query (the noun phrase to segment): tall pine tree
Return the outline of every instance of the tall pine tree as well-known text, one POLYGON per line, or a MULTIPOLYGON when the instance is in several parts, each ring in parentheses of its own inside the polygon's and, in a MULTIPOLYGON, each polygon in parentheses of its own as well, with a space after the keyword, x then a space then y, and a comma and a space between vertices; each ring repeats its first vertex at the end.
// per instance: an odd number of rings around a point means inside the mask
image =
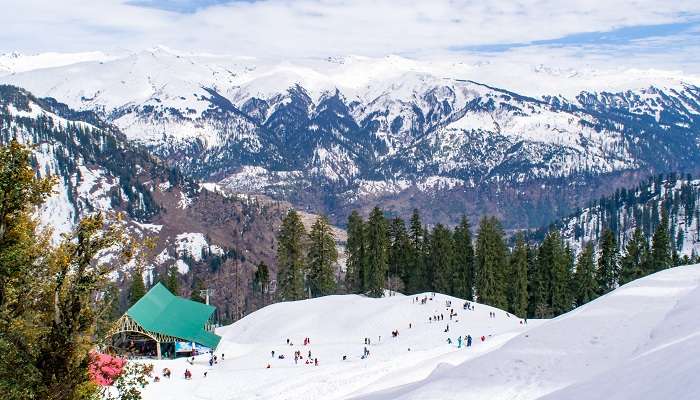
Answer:
POLYGON ((366 244, 367 252, 366 273, 367 279, 367 295, 374 297, 383 297, 388 271, 388 246, 387 223, 382 211, 378 207, 374 207, 368 219, 366 228, 367 240, 366 244))
POLYGON ((412 294, 427 290, 427 285, 425 281, 424 254, 424 230, 418 209, 414 209, 410 222, 409 236, 410 244, 410 251, 408 259, 406 275, 406 292, 412 294))
POLYGON ((454 245, 450 230, 441 224, 437 224, 433 230, 430 243, 429 269, 431 272, 431 285, 433 291, 451 295, 453 295, 456 282, 454 267, 454 245))
POLYGON ((346 288, 349 293, 363 293, 366 289, 363 273, 366 269, 364 265, 366 261, 365 248, 365 225, 363 220, 357 211, 352 211, 348 219, 347 239, 346 248, 346 273, 345 278, 346 288))
POLYGON ((504 241, 504 235, 499 222, 495 217, 485 217, 480 221, 479 230, 477 236, 475 253, 476 279, 476 294, 479 302, 501 308, 507 308, 506 290, 507 286, 506 282, 507 256, 507 248, 504 241))
POLYGON ((389 289, 395 291, 404 291, 408 280, 408 265, 411 260, 411 245, 404 221, 398 217, 392 220, 389 229, 390 242, 388 267, 389 269, 389 289))
POLYGON ((669 221, 668 212, 662 204, 662 215, 661 220, 654 233, 652 240, 651 261, 652 272, 656 272, 673 266, 672 253, 670 242, 669 229, 668 225, 669 221))
POLYGON ((589 242, 583 248, 577 259, 576 270, 574 276, 575 297, 576 305, 579 306, 587 303, 598 297, 598 290, 599 286, 596 280, 596 270, 594 262, 594 249, 593 244, 589 242))
POLYGON ((335 293, 336 286, 335 282, 334 267, 338 259, 338 253, 328 218, 324 216, 320 216, 313 225, 309 237, 309 247, 307 267, 308 269, 308 283, 312 296, 316 297, 328 295, 335 293))
POLYGON ((473 300, 473 293, 475 281, 474 256, 474 251, 469 222, 466 216, 462 216, 459 225, 454 229, 455 263, 455 296, 469 300, 473 300))
POLYGON ((304 247, 306 240, 306 232, 299 215, 296 211, 292 209, 287 214, 283 220, 278 236, 277 262, 278 274, 278 291, 280 299, 284 301, 297 300, 305 298, 304 274, 305 274, 305 256, 304 247))
POLYGON ((632 237, 628 242, 625 248, 625 253, 620 261, 621 270, 619 284, 623 285, 644 276, 646 272, 644 271, 645 267, 646 257, 648 257, 648 243, 643 234, 642 229, 638 226, 635 230, 632 237))
POLYGON ((619 275, 618 253, 617 244, 614 233, 609 229, 607 229, 603 232, 600 244, 600 253, 598 263, 598 275, 597 279, 599 284, 599 292, 602 294, 608 293, 616 288, 618 283, 619 275))
POLYGON ((129 307, 133 305, 140 299, 144 296, 146 292, 144 282, 142 276, 142 272, 140 268, 133 268, 131 275, 131 282, 129 287, 128 296, 128 301, 129 307))
POLYGON ((510 282, 508 294, 509 311, 518 316, 523 317, 527 317, 528 299, 528 249, 522 234, 518 234, 516 241, 516 245, 510 259, 510 282))

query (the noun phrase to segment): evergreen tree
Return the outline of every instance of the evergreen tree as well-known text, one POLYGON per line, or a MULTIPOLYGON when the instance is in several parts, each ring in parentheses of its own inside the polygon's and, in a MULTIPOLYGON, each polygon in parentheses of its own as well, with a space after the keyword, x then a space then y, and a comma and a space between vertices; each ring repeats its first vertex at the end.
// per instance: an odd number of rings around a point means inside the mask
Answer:
POLYGON ((454 289, 456 282, 454 267, 454 245, 450 230, 441 224, 437 224, 433 230, 430 241, 429 268, 431 272, 431 286, 433 291, 450 295, 454 295, 454 289))
POLYGON ((374 207, 368 219, 366 228, 367 240, 366 246, 367 250, 366 274, 367 280, 367 295, 374 297, 382 297, 385 286, 388 270, 388 245, 387 224, 382 212, 378 207, 374 207))
POLYGON ((510 283, 508 301, 509 306, 508 310, 515 315, 522 317, 527 316, 528 300, 528 249, 522 234, 518 234, 516 240, 516 245, 510 260, 510 283))
POLYGON ((637 279, 642 277, 646 274, 645 267, 645 257, 648 252, 648 244, 639 225, 635 230, 632 237, 628 242, 625 248, 625 255, 620 259, 621 271, 619 284, 623 285, 637 279))
POLYGON ((304 273, 305 275, 305 256, 304 247, 306 240, 306 232, 299 215, 296 211, 292 209, 287 214, 283 220, 278 236, 277 262, 278 272, 278 290, 279 296, 281 301, 299 300, 305 298, 304 273))
POLYGON ((389 242, 390 244, 388 262, 389 274, 389 286, 390 290, 400 291, 405 290, 408 279, 408 265, 411 261, 411 245, 404 221, 398 217, 392 220, 389 229, 389 242))
POLYGON ((424 230, 418 209, 414 209, 410 222, 409 236, 410 244, 410 250, 408 255, 408 259, 406 275, 407 276, 406 289, 407 293, 417 293, 426 289, 427 285, 424 280, 425 273, 424 262, 424 230))
POLYGON ((589 242, 583 248, 578 257, 575 274, 574 273, 575 289, 575 295, 576 305, 579 306, 587 303, 598 297, 598 292, 599 286, 596 280, 596 270, 594 262, 594 249, 593 244, 589 242))
POLYGON ((260 262, 257 266, 256 270, 254 274, 253 281, 257 291, 260 293, 261 302, 264 307, 266 301, 266 297, 269 292, 270 276, 269 268, 264 262, 260 262))
POLYGON ((617 245, 615 237, 613 233, 610 229, 607 229, 603 232, 600 244, 600 254, 598 262, 598 274, 597 278, 599 285, 599 293, 604 294, 613 290, 617 287, 619 276, 618 253, 617 245))
POLYGON ((162 282, 173 294, 178 295, 179 291, 179 273, 178 269, 176 265, 173 265, 168 268, 166 277, 164 282, 162 282))
POLYGON ((365 230, 364 221, 357 211, 353 211, 348 218, 348 222, 346 252, 346 274, 345 278, 347 291, 350 293, 364 293, 366 289, 363 273, 366 270, 365 265, 366 258, 365 251, 365 230))
POLYGON ((669 219, 666 207, 662 207, 662 215, 660 223, 657 226, 652 239, 651 260, 651 264, 652 272, 656 272, 673 266, 671 246, 670 245, 670 239, 668 227, 669 219))
POLYGON ((206 303, 206 296, 202 295, 202 291, 207 290, 202 279, 197 276, 193 281, 193 285, 190 297, 191 300, 196 301, 202 303, 206 303))
POLYGON ((460 223, 455 229, 454 233, 455 253, 455 274, 456 280, 455 291, 455 296, 472 301, 475 281, 474 254, 469 221, 466 216, 462 216, 460 223))
POLYGON ((499 222, 495 217, 484 217, 480 222, 476 243, 475 255, 476 277, 476 294, 479 302, 501 308, 507 308, 505 273, 507 266, 507 249, 503 237, 504 235, 499 222))
POLYGON ((131 275, 131 283, 129 288, 128 297, 128 301, 129 307, 133 305, 140 299, 144 296, 146 292, 144 282, 142 276, 142 270, 139 268, 133 268, 131 275))
POLYGON ((338 256, 336 245, 328 219, 324 216, 320 216, 311 228, 307 266, 308 270, 308 283, 312 297, 318 297, 333 294, 336 288, 334 272, 334 266, 337 262, 338 256))

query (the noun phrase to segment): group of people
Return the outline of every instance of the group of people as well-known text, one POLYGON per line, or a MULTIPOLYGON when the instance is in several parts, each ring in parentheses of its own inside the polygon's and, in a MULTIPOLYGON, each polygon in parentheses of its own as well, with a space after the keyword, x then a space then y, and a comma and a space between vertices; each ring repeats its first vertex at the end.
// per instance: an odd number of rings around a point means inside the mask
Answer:
MULTIPOLYGON (((304 365, 311 365, 318 366, 319 364, 318 358, 312 357, 312 353, 309 349, 304 365)), ((296 350, 294 353, 294 363, 297 364, 304 359, 301 350, 296 350)), ((305 346, 310 345, 311 340, 308 336, 303 339, 303 345, 305 346)), ((286 358, 284 354, 278 354, 277 359, 283 360, 286 358)), ((293 346, 293 342, 288 338, 286 340, 287 345, 293 346)), ((275 358, 276 351, 271 349, 271 358, 275 358)), ((271 363, 268 363, 266 367, 268 369, 272 367, 271 363)))

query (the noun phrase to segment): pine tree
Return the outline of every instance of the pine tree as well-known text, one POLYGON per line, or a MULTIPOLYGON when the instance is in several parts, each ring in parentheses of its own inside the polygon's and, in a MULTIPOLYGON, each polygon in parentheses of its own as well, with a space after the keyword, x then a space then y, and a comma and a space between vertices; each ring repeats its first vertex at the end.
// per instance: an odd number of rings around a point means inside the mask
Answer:
POLYGON ((613 233, 610 229, 607 229, 603 232, 600 244, 600 254, 598 262, 598 274, 597 278, 599 286, 599 293, 604 294, 613 290, 617 287, 619 276, 618 253, 617 245, 615 237, 613 233))
POLYGON ((599 286, 596 280, 596 270, 594 262, 594 249, 593 244, 589 242, 583 248, 578 257, 575 274, 574 273, 575 289, 575 295, 576 305, 580 306, 589 302, 598 297, 598 292, 599 286))
POLYGON ((162 282, 169 290, 172 294, 179 295, 179 273, 178 269, 176 265, 173 265, 168 268, 166 277, 164 282, 162 282))
POLYGON ((508 310, 515 315, 522 317, 527 316, 528 300, 528 252, 527 245, 522 234, 518 234, 516 238, 516 245, 510 260, 510 276, 511 278, 509 290, 509 305, 508 310))
POLYGON ((454 295, 454 289, 456 281, 454 266, 454 245, 450 230, 441 224, 437 224, 433 230, 430 243, 429 268, 431 272, 431 286, 433 291, 450 295, 454 295))
POLYGON ((474 253, 469 222, 466 216, 462 216, 460 223, 455 229, 454 233, 455 251, 455 267, 456 275, 455 296, 469 300, 473 300, 474 281, 475 277, 474 260, 474 253))
POLYGON ((131 283, 129 289, 128 296, 128 300, 129 306, 133 305, 140 299, 144 296, 146 292, 144 282, 142 276, 142 272, 140 268, 133 268, 131 275, 131 283))
POLYGON ((656 272, 673 266, 672 255, 668 226, 669 220, 668 213, 665 207, 662 207, 662 215, 660 223, 657 226, 652 239, 651 259, 652 265, 652 272, 656 272))
POLYGON ((366 245, 367 251, 366 273, 367 279, 367 294, 372 297, 382 297, 386 282, 388 270, 388 247, 387 224, 382 212, 378 207, 374 207, 368 219, 366 232, 367 236, 367 241, 366 245))
POLYGON ((645 274, 645 256, 648 252, 648 244, 639 225, 635 230, 632 237, 628 242, 625 248, 625 255, 620 259, 621 270, 619 284, 623 285, 644 276, 645 274))
POLYGON ((572 306, 572 302, 570 292, 570 254, 564 246, 557 230, 551 233, 550 238, 553 250, 551 263, 550 281, 551 299, 549 304, 554 315, 559 315, 570 310, 572 306))
POLYGON ((296 211, 292 209, 287 214, 283 220, 282 225, 278 234, 277 264, 278 270, 278 291, 281 301, 299 300, 305 298, 305 287, 304 283, 305 265, 305 256, 304 247, 306 240, 306 232, 299 215, 296 211))
POLYGON ((505 273, 507 266, 507 249, 503 237, 504 235, 499 222, 495 217, 484 217, 480 223, 476 243, 475 255, 476 277, 476 294, 479 302, 501 308, 507 308, 505 273))
POLYGON ((348 218, 348 222, 346 252, 346 274, 345 278, 346 284, 346 288, 349 293, 364 293, 366 288, 363 273, 365 266, 366 257, 365 252, 365 230, 364 221, 357 211, 353 211, 348 218))
POLYGON ((402 218, 397 217, 392 220, 389 229, 389 244, 390 244, 388 261, 389 275, 389 290, 400 291, 405 290, 408 279, 408 265, 411 260, 411 246, 405 224, 402 218))
POLYGON ((409 232, 410 250, 408 257, 407 269, 406 274, 407 278, 406 291, 411 294, 426 290, 426 284, 424 280, 425 271, 424 264, 424 230, 418 209, 414 209, 411 219, 409 232))
POLYGON ((307 265, 308 271, 308 283, 312 297, 326 296, 334 293, 336 288, 334 270, 334 266, 337 262, 338 258, 338 254, 335 242, 328 219, 324 216, 320 216, 313 225, 309 237, 309 248, 307 265))
POLYGON ((260 294, 261 302, 263 306, 266 304, 266 297, 269 291, 270 277, 269 267, 263 262, 260 262, 257 266, 254 274, 253 281, 255 286, 257 290, 260 294))
POLYGON ((193 282, 193 286, 191 291, 190 298, 191 300, 202 303, 206 303, 206 296, 202 295, 202 291, 207 290, 202 279, 198 277, 196 277, 193 282))

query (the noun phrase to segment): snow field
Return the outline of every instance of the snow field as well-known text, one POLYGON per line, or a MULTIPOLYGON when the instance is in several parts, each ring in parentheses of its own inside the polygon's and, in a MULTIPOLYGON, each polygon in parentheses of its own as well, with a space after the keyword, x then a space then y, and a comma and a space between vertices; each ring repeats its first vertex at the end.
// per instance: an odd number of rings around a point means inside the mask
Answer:
POLYGON ((155 370, 158 374, 166 365, 173 373, 173 378, 149 385, 144 392, 144 399, 341 399, 423 379, 442 363, 454 365, 496 349, 513 337, 536 325, 538 321, 528 321, 529 325, 521 324, 521 319, 494 308, 477 304, 474 311, 463 310, 463 300, 439 294, 433 297, 428 293, 417 296, 432 298, 426 304, 414 303, 415 297, 397 296, 374 299, 356 295, 330 296, 308 300, 273 304, 247 316, 233 324, 218 330, 222 340, 216 354, 225 354, 225 360, 210 368, 207 355, 197 357, 193 366, 183 359, 155 361, 155 370), (473 347, 457 349, 457 336, 473 336, 473 347), (369 358, 362 359, 365 336, 371 340, 369 358), (309 350, 319 361, 319 367, 306 364, 309 350), (450 301, 457 316, 450 320, 446 301, 450 301), (429 322, 428 317, 444 314, 444 321, 429 322), (192 370, 194 379, 184 380, 184 368, 192 370), (300 350, 303 358, 295 365, 293 353, 300 350), (311 345, 303 346, 304 337, 310 337, 311 345), (393 330, 400 331, 396 339, 391 334, 393 330), (453 342, 450 346, 446 341, 449 336, 453 342), (449 323, 450 332, 443 332, 449 323), (496 313, 494 318, 489 317, 490 312, 496 313), (483 342, 479 339, 482 335, 487 339, 483 342), (286 345, 287 338, 294 345, 286 345), (285 359, 277 358, 284 353, 285 359))

